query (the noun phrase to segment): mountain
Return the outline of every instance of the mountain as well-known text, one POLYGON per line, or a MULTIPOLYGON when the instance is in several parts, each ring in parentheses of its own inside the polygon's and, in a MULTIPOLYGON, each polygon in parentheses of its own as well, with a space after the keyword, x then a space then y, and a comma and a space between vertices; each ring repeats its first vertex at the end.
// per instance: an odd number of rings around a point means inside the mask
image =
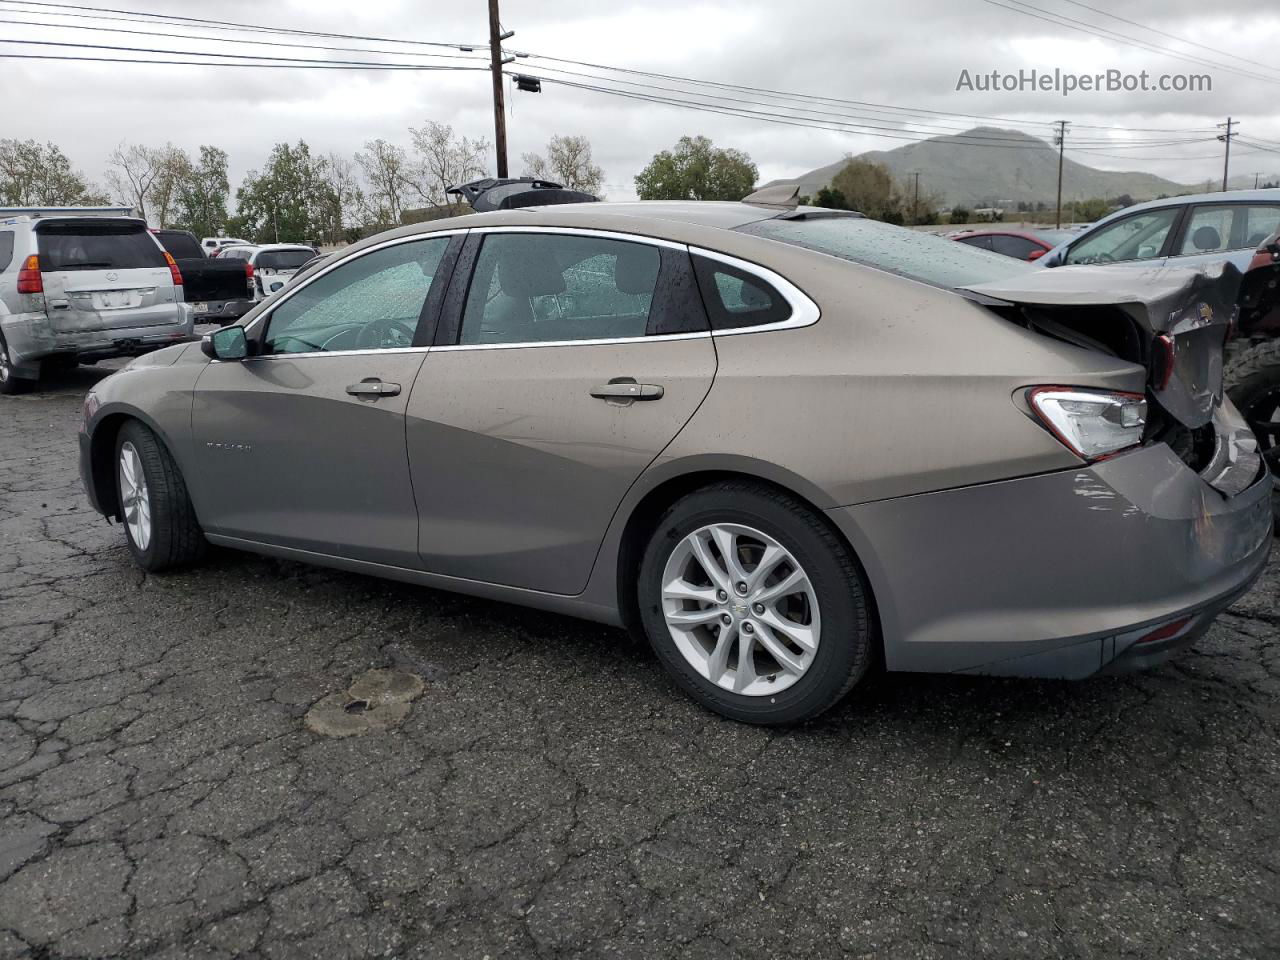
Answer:
MULTIPOLYGON (((921 194, 934 194, 949 206, 1009 206, 1020 201, 1053 203, 1057 193, 1058 151, 1047 142, 1019 131, 979 126, 960 135, 938 137, 889 150, 864 152, 857 157, 885 165, 899 182, 914 181, 914 173, 919 170, 921 194), (961 138, 981 137, 1010 143, 1012 148, 992 147, 961 138)), ((1094 169, 1067 157, 1063 165, 1063 195, 1065 199, 1112 198, 1127 194, 1137 201, 1190 192, 1194 188, 1144 172, 1114 172, 1094 169)), ((793 178, 776 180, 773 184, 799 183, 801 194, 812 196, 846 164, 844 159, 793 178)))

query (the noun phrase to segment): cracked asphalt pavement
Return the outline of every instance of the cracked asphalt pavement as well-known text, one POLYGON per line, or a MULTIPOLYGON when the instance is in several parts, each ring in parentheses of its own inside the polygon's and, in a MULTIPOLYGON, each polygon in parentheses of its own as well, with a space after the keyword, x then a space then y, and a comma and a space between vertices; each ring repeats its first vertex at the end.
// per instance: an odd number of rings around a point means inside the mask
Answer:
POLYGON ((1076 683, 924 676, 881 677, 813 725, 784 732, 746 727, 699 710, 672 686, 646 648, 616 630, 518 608, 247 555, 217 552, 202 569, 147 577, 131 563, 121 532, 90 512, 77 479, 75 437, 82 394, 105 371, 82 367, 29 396, 0 399, 0 956, 513 957, 1019 957, 1268 958, 1280 955, 1280 610, 1280 561, 1192 652, 1152 674, 1076 683), (400 727, 343 740, 318 736, 303 724, 309 707, 375 667, 413 672, 426 683, 400 727))

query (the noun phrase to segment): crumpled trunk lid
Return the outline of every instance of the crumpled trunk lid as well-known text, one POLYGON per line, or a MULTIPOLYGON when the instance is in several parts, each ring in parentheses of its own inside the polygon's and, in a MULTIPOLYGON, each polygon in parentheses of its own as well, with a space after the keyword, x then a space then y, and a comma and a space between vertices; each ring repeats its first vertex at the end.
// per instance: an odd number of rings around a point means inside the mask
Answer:
POLYGON ((1027 273, 1012 279, 978 285, 967 290, 982 299, 1032 315, 1031 327, 1053 335, 1053 318, 1036 327, 1034 313, 1069 320, 1073 315, 1114 316, 1117 310, 1132 320, 1136 334, 1126 359, 1143 364, 1148 371, 1148 396, 1166 415, 1202 438, 1212 432, 1213 449, 1198 467, 1206 481, 1230 496, 1254 481, 1260 462, 1251 434, 1239 429, 1242 421, 1223 393, 1223 347, 1238 313, 1243 274, 1227 262, 1204 270, 1175 268, 1115 269, 1104 266, 1077 266, 1027 273))

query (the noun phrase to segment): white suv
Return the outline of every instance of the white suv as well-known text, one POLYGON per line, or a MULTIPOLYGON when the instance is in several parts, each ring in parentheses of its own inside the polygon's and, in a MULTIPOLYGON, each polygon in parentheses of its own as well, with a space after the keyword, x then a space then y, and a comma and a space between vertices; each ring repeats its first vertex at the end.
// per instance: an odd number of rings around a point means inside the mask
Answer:
POLYGON ((39 379, 43 364, 72 364, 119 356, 136 355, 194 337, 193 312, 183 301, 182 278, 177 264, 148 230, 145 221, 131 217, 86 215, 70 210, 49 215, 0 210, 0 393, 19 393, 39 379))

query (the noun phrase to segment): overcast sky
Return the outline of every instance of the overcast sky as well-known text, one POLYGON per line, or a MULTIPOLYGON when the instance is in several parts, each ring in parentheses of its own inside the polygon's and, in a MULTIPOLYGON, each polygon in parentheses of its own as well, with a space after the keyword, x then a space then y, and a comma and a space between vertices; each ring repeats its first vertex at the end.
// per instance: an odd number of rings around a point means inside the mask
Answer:
MULTIPOLYGON (((1244 135, 1280 142, 1280 7, 1255 0, 1142 0, 1120 3, 1089 2, 1141 25, 1125 24, 1067 0, 1027 0, 1034 6, 1215 62, 1202 66, 1070 30, 978 0, 844 0, 714 0, 612 0, 503 0, 503 24, 516 32, 509 49, 732 83, 921 109, 1009 118, 1038 133, 1037 121, 1072 120, 1081 137, 1156 137, 1134 128, 1209 128, 1232 114, 1244 135), (1148 93, 956 92, 959 73, 1032 68, 1089 73, 1113 68, 1138 73, 1209 73, 1212 93, 1148 93), (1153 34, 1143 26, 1195 41, 1243 60, 1153 34), (1114 126, 1116 133, 1079 129, 1085 125, 1114 126), (1274 77, 1270 83, 1231 70, 1274 77)), ((107 153, 119 142, 172 143, 192 151, 209 142, 229 151, 233 190, 246 170, 259 166, 275 141, 304 139, 316 150, 353 152, 375 136, 408 144, 407 127, 434 118, 463 133, 493 139, 488 73, 400 73, 112 65, 10 59, 3 64, 5 93, 0 136, 56 141, 93 180, 102 181, 107 153)), ((514 174, 520 173, 519 154, 540 148, 555 132, 587 135, 613 199, 633 197, 632 178, 653 154, 685 134, 708 134, 718 145, 742 148, 758 163, 762 182, 833 162, 844 154, 902 145, 890 137, 807 129, 697 112, 545 84, 543 93, 510 95, 509 142, 514 174)), ((114 0, 115 7, 340 33, 451 42, 487 40, 485 0, 363 0, 219 0, 218 4, 147 0, 114 0)), ((1107 169, 1142 169, 1190 184, 1221 175, 1221 144, 1207 143, 1071 153, 1079 161, 1107 169)), ((7 38, 370 60, 373 55, 245 46, 3 23, 0 35, 7 38)), ((1232 174, 1280 171, 1280 154, 1233 147, 1232 174)), ((0 19, 54 22, 47 11, 0 0, 0 19)), ((27 53, 59 52, 50 48, 1 45, 0 50, 27 53)), ((938 117, 933 127, 962 130, 966 121, 938 117)), ((880 114, 870 122, 893 128, 902 124, 880 114)), ((517 61, 518 69, 539 73, 530 61, 517 61)), ((196 29, 174 25, 169 32, 196 33, 196 29)), ((128 56, 84 49, 85 55, 128 56)))

